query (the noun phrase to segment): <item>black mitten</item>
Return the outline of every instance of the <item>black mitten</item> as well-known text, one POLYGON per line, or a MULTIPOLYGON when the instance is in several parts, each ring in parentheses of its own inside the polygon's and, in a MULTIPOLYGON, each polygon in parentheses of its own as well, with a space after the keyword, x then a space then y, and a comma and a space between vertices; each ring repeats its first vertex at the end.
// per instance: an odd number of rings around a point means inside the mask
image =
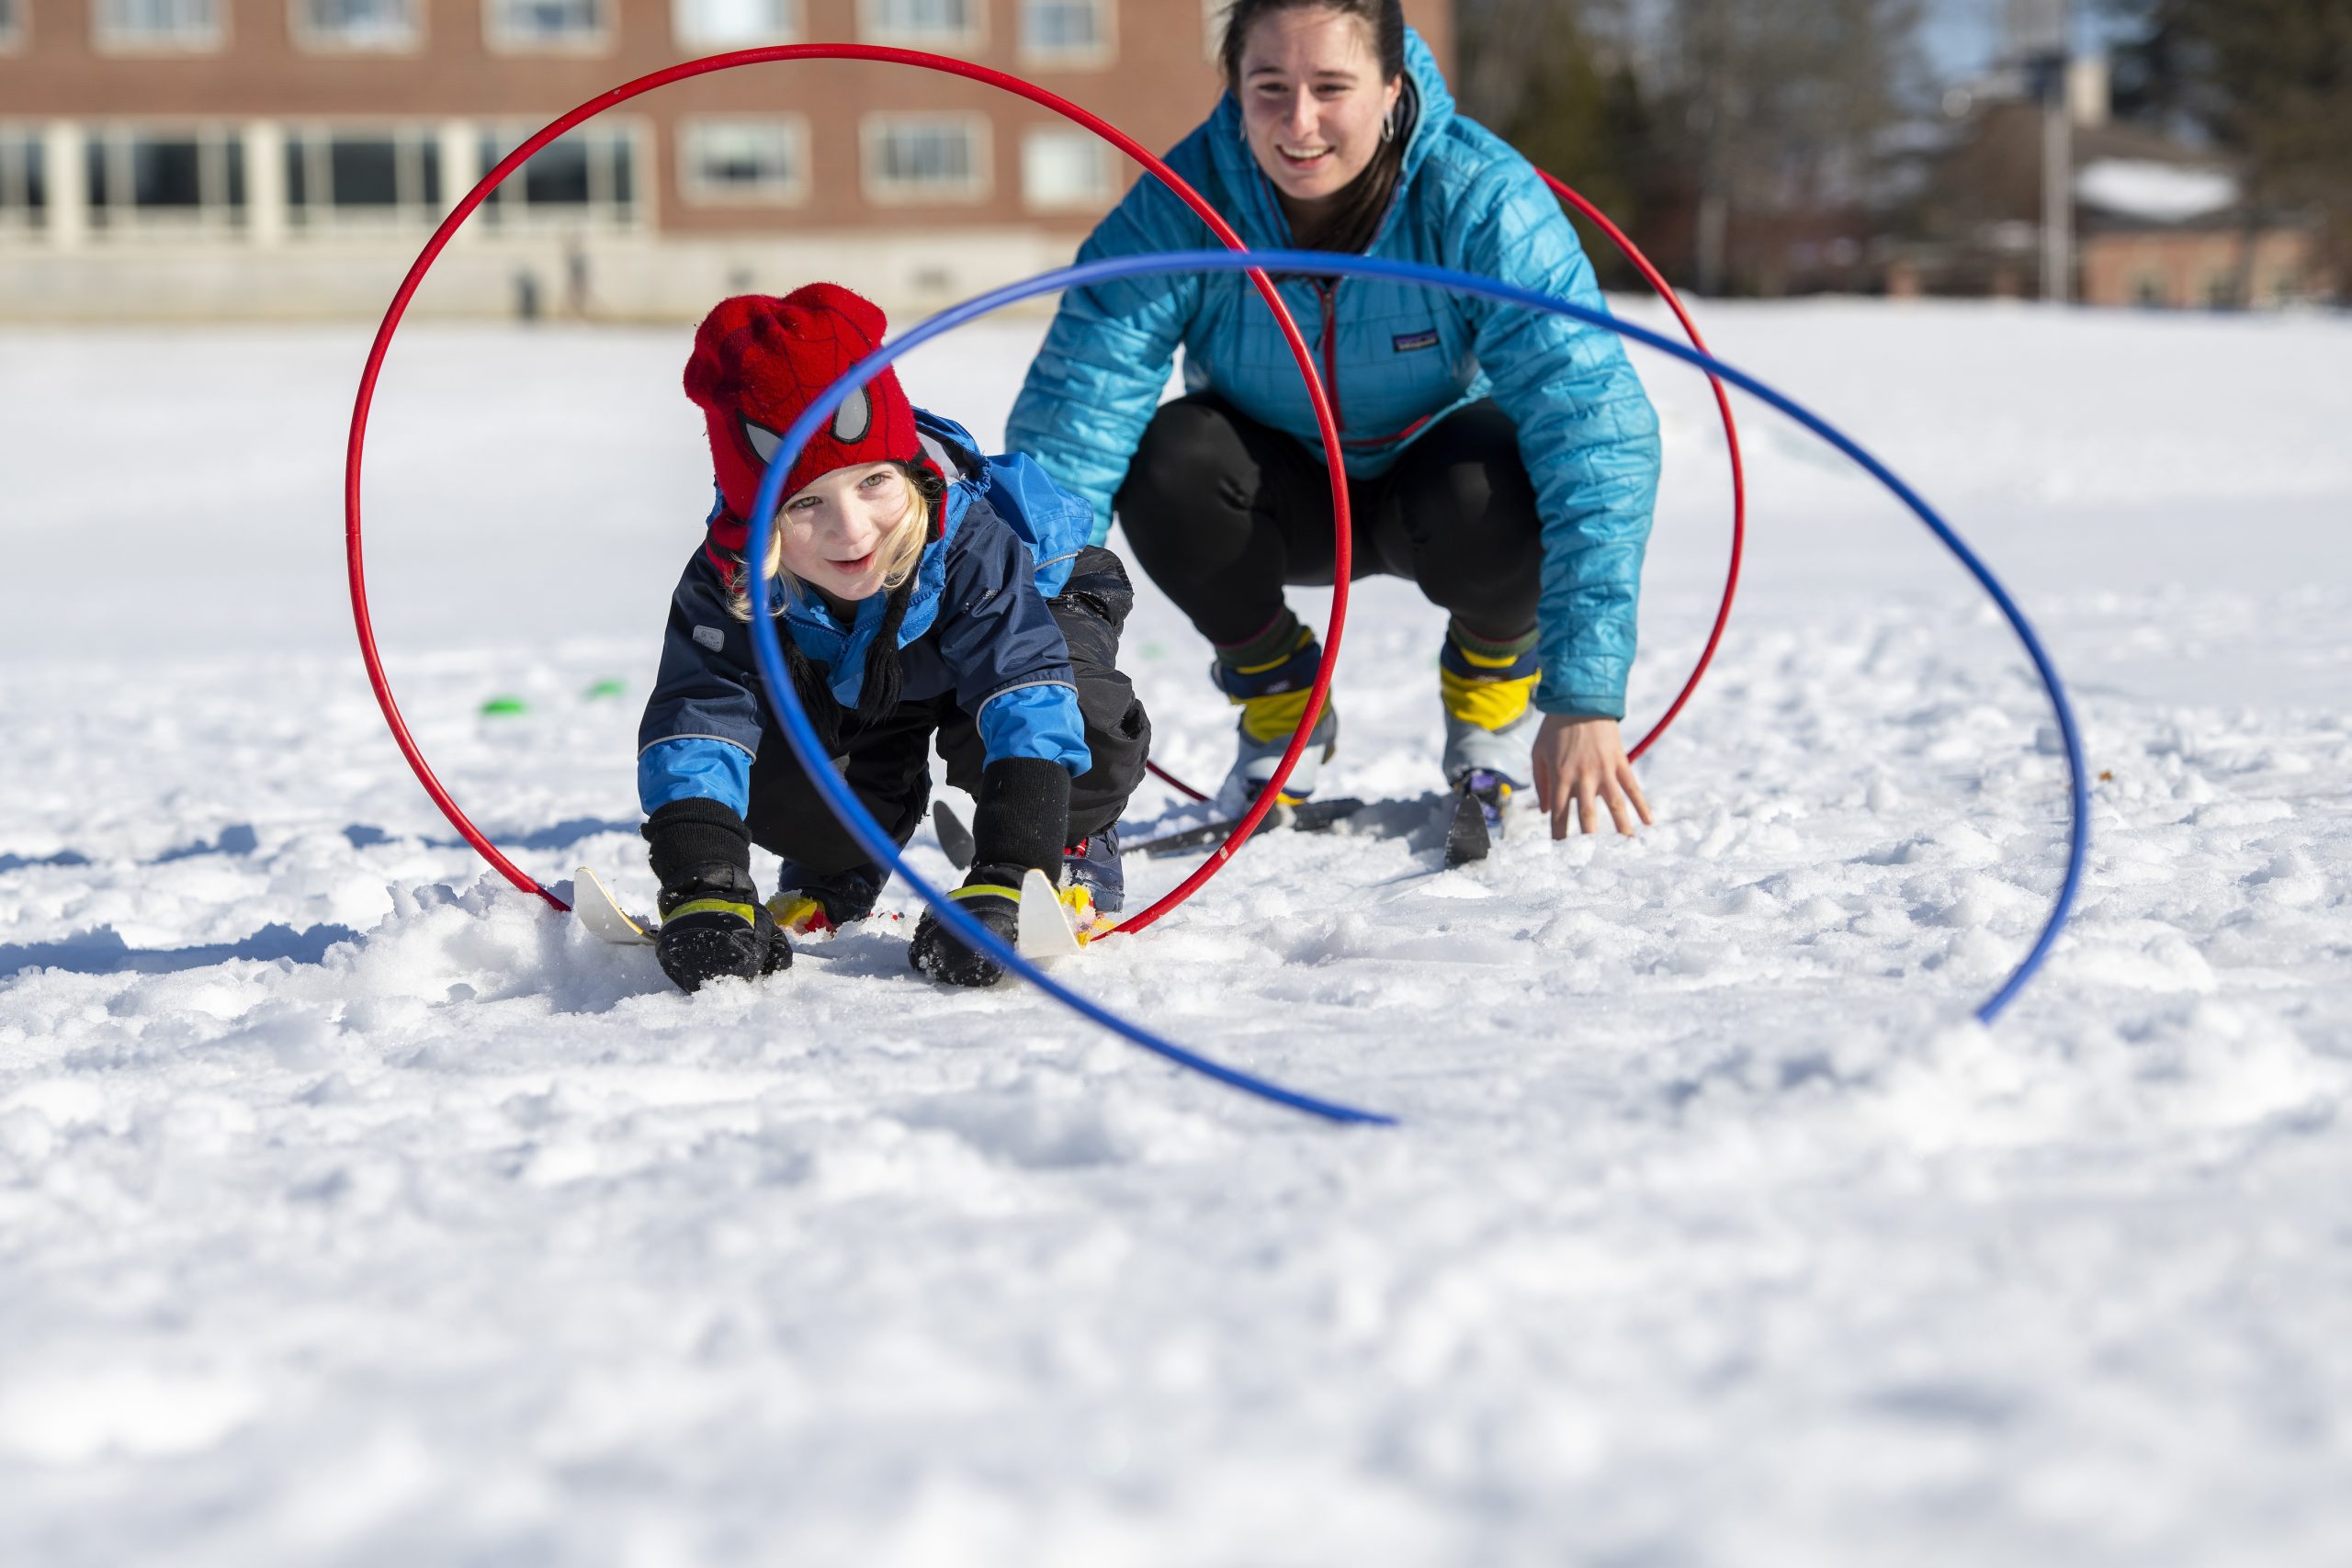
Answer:
MULTIPOLYGON (((1011 945, 1016 939, 1021 883, 1027 869, 1038 868, 1057 883, 1068 830, 1070 777, 1057 762, 1034 758, 1008 758, 988 764, 982 773, 972 829, 978 862, 954 897, 958 906, 1011 945)), ((933 978, 962 986, 989 986, 1002 977, 1002 965, 956 939, 928 910, 917 929, 910 953, 912 966, 933 978)))
POLYGON ((689 994, 709 981, 724 977, 754 978, 788 968, 793 955, 789 942, 758 897, 749 869, 750 831, 739 814, 718 802, 688 798, 658 809, 641 829, 650 845, 652 868, 663 886, 658 906, 663 920, 656 939, 657 958, 665 974, 689 994))
MULTIPOLYGON (((990 986, 1001 978, 1005 970, 994 958, 972 949, 950 932, 933 912, 926 910, 920 921, 910 952, 911 966, 933 979, 967 987, 990 986)), ((985 865, 975 866, 961 887, 950 896, 960 908, 1010 946, 1016 942, 1020 886, 1024 868, 1017 865, 985 865)))
POLYGON ((793 957, 789 940, 747 886, 741 888, 690 887, 663 890, 660 902, 663 919, 656 938, 657 958, 665 974, 684 991, 693 993, 709 981, 729 977, 752 979, 787 969, 793 957))

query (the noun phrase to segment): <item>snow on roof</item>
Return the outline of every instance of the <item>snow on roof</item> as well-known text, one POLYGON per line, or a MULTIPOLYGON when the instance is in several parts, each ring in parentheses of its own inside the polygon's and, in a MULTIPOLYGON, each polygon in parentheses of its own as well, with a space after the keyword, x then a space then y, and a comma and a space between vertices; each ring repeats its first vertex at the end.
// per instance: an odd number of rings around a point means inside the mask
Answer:
POLYGON ((2144 160, 2104 159, 2088 164, 2076 175, 2075 189, 2082 201, 2113 213, 2155 222, 2183 222, 2224 209, 2236 202, 2239 188, 2234 177, 2224 172, 2144 160))

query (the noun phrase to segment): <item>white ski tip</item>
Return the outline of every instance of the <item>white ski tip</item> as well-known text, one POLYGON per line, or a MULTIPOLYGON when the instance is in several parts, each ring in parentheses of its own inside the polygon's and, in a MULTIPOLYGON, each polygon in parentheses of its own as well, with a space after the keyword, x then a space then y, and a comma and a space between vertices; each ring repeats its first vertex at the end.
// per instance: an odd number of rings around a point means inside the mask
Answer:
POLYGON ((653 928, 628 916, 596 874, 584 866, 575 872, 573 912, 586 930, 603 941, 619 945, 650 945, 654 940, 653 928))
POLYGON ((1017 929, 1019 951, 1026 957, 1038 962, 1077 955, 1081 949, 1053 881, 1041 870, 1032 867, 1023 877, 1018 908, 1017 929))

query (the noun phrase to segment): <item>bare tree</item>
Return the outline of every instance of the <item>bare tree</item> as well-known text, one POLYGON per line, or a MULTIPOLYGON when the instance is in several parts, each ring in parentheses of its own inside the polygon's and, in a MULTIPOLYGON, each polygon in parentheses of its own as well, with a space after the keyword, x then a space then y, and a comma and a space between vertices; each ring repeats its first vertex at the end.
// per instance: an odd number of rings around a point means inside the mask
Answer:
POLYGON ((1730 238, 1736 217, 1860 206, 1868 195, 1877 140, 1918 100, 1923 75, 1916 51, 1920 0, 1674 0, 1665 16, 1658 52, 1669 112, 1661 123, 1679 127, 1696 184, 1695 271, 1702 292, 1720 292, 1735 282, 1730 238))
POLYGON ((1868 195, 1879 134, 1927 95, 1915 44, 1922 0, 1460 0, 1458 83, 1469 111, 1637 231, 1646 222, 1668 238, 1658 259, 1690 275, 1702 292, 1771 288, 1775 270, 1763 257, 1740 255, 1737 236, 1757 219, 1860 206, 1868 195))

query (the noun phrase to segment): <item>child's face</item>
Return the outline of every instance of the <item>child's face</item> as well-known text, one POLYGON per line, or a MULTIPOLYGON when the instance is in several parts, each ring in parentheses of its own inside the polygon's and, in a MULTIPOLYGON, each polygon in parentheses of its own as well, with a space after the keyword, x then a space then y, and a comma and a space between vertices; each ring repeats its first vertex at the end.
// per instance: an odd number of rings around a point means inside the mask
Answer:
POLYGON ((795 578, 837 599, 854 603, 880 592, 889 568, 888 546, 912 504, 911 487, 897 467, 887 463, 838 468, 814 480, 784 502, 776 520, 783 565, 795 578))

